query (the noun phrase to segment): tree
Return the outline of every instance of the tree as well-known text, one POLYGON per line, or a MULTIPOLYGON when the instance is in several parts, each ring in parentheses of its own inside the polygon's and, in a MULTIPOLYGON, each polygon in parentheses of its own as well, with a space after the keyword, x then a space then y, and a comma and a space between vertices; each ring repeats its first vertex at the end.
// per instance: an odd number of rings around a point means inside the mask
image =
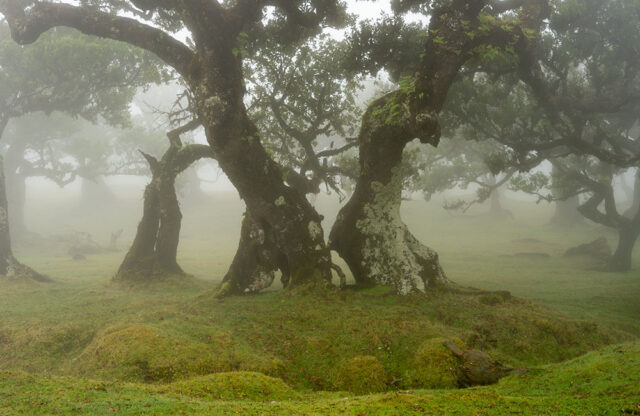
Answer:
POLYGON ((336 0, 284 1, 238 0, 224 5, 217 1, 186 0, 182 1, 149 1, 143 0, 114 2, 85 0, 78 6, 49 2, 20 2, 13 0, 1 0, 0 9, 9 22, 14 40, 24 44, 32 43, 43 33, 56 26, 71 26, 87 34, 123 41, 154 53, 181 76, 194 98, 195 108, 208 140, 216 155, 219 165, 236 188, 254 218, 275 233, 275 245, 287 266, 283 273, 291 277, 285 280, 292 286, 310 282, 327 285, 331 278, 331 257, 324 241, 319 215, 300 192, 288 186, 282 167, 269 156, 261 142, 259 131, 248 116, 244 101, 246 79, 243 72, 243 44, 255 37, 264 35, 263 13, 266 6, 274 6, 269 22, 279 30, 273 32, 283 42, 318 30, 322 27, 343 22, 345 17, 342 5, 336 0), (189 29, 191 48, 170 34, 182 28, 189 29), (24 3, 32 4, 27 9, 24 3), (134 15, 137 19, 123 15, 134 15))
MULTIPOLYGON (((353 196, 341 211, 330 235, 330 246, 342 256, 351 269, 358 284, 362 285, 381 284, 392 286, 401 294, 426 290, 448 281, 440 265, 437 253, 421 244, 409 231, 399 215, 403 180, 400 168, 404 147, 415 138, 426 144, 437 145, 440 135, 438 118, 450 88, 464 64, 473 57, 502 48, 519 49, 524 55, 535 41, 538 27, 547 12, 545 1, 510 2, 464 1, 438 2, 414 1, 394 2, 396 12, 428 10, 430 21, 420 54, 412 57, 414 63, 418 61, 412 76, 402 79, 400 88, 373 102, 366 110, 358 139, 360 173, 353 196), (518 18, 510 12, 520 8, 518 18)), ((364 62, 385 61, 387 54, 380 57, 370 54, 371 49, 360 45, 355 47, 368 57, 364 62)), ((375 43, 375 39, 368 39, 369 43, 375 43)))
POLYGON ((502 207, 498 190, 508 182, 517 169, 510 169, 505 172, 501 172, 501 161, 508 157, 508 149, 503 145, 491 140, 477 141, 466 136, 464 132, 448 132, 443 129, 443 138, 437 148, 422 150, 417 145, 406 149, 411 152, 411 158, 406 150, 404 157, 408 166, 408 189, 414 192, 421 192, 424 196, 425 200, 429 201, 434 194, 455 188, 466 189, 470 186, 476 186, 475 196, 472 200, 462 199, 446 200, 443 206, 446 210, 466 212, 472 205, 490 201, 490 214, 496 218, 503 218, 511 216, 510 212, 502 207))
MULTIPOLYGON (((9 40, 8 28, 3 24, 0 28, 0 127, 1 136, 11 119, 35 112, 51 113, 55 111, 63 111, 69 114, 94 119, 99 115, 114 122, 122 122, 128 115, 128 104, 137 86, 146 84, 149 80, 161 78, 157 65, 132 47, 79 37, 76 32, 60 29, 46 35, 32 48, 27 49, 19 47, 9 40)), ((0 259, 0 274, 12 278, 24 278, 45 281, 45 277, 18 262, 12 254, 9 220, 4 174, 0 179, 0 259)), ((0 166, 3 173, 5 167, 0 166)))
MULTIPOLYGON (((249 113, 261 131, 265 147, 282 166, 289 185, 303 195, 319 193, 323 183, 327 190, 342 194, 337 177, 345 172, 333 160, 345 151, 355 146, 355 141, 350 137, 355 130, 358 112, 355 101, 355 93, 359 85, 358 78, 346 78, 342 66, 345 45, 326 36, 320 36, 295 45, 282 46, 269 40, 263 41, 259 49, 249 53, 247 72, 251 81, 249 88, 249 113)), ((220 294, 253 293, 271 285, 275 277, 274 271, 288 267, 280 262, 277 250, 273 250, 275 237, 269 228, 262 226, 248 210, 243 219, 239 246, 232 265, 222 281, 220 294)), ((342 272, 334 265, 334 269, 343 277, 342 272)), ((285 285, 288 275, 284 273, 285 285)))
POLYGON ((183 143, 179 136, 198 127, 200 122, 195 120, 173 130, 167 134, 170 145, 160 160, 146 153, 142 152, 149 165, 152 175, 151 181, 146 187, 144 192, 143 215, 138 227, 133 243, 118 270, 114 280, 119 281, 150 281, 170 275, 185 275, 182 269, 177 262, 177 251, 182 217, 175 189, 175 181, 177 176, 199 159, 213 156, 211 148, 206 145, 183 143))

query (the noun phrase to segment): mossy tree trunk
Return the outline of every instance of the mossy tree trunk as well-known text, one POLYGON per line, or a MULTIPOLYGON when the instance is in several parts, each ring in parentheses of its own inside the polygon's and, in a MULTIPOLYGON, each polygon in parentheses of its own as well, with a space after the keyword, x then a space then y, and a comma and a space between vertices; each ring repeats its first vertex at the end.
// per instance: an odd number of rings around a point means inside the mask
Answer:
POLYGON ((403 179, 399 169, 405 144, 414 137, 422 135, 424 141, 437 140, 437 124, 423 124, 421 133, 408 122, 409 113, 399 115, 391 122, 388 110, 395 107, 395 103, 406 98, 404 92, 394 92, 374 102, 365 113, 359 137, 360 151, 360 174, 353 195, 340 212, 330 235, 330 247, 338 252, 349 266, 358 285, 365 286, 380 284, 391 286, 400 294, 423 291, 440 283, 446 283, 447 279, 439 263, 437 253, 419 242, 410 232, 401 219, 400 210, 403 179))
POLYGON ((196 161, 205 157, 212 157, 210 146, 193 144, 183 145, 179 140, 180 132, 195 128, 196 122, 191 125, 175 130, 169 134, 171 145, 160 160, 143 153, 149 164, 152 175, 151 181, 144 190, 143 215, 138 227, 136 235, 133 242, 114 279, 118 281, 144 281, 153 280, 170 275, 185 275, 177 260, 177 253, 182 217, 175 189, 175 180, 178 175, 196 161))
POLYGON ((239 245, 232 263, 217 292, 217 296, 256 293, 270 286, 274 282, 276 270, 282 270, 283 283, 286 287, 289 278, 288 267, 286 259, 277 249, 273 234, 268 228, 268 224, 261 223, 257 220, 247 211, 244 216, 242 223, 239 245))
MULTIPOLYGON (((286 183, 285 170, 269 156, 261 142, 259 133, 255 125, 248 117, 244 102, 245 92, 241 57, 233 53, 239 28, 231 25, 232 21, 222 18, 213 25, 217 41, 205 47, 207 54, 202 54, 213 58, 199 61, 198 77, 193 77, 190 83, 191 89, 196 92, 196 103, 199 116, 205 128, 206 136, 216 155, 219 165, 236 188, 244 201, 252 219, 271 233, 274 248, 282 259, 279 263, 290 277, 286 286, 291 287, 306 284, 330 285, 332 265, 330 253, 326 245, 321 224, 322 218, 307 200, 303 192, 286 183), (209 76, 209 74, 225 74, 225 76, 209 76)), ((247 275, 240 280, 246 281, 251 276, 247 275)))

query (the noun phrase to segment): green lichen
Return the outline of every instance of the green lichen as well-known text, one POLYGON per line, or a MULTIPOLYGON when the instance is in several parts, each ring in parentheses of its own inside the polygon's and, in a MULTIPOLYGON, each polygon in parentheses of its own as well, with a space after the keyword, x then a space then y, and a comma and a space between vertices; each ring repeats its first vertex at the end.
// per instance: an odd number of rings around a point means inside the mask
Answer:
POLYGON ((278 207, 286 205, 286 201, 284 197, 285 196, 280 196, 274 201, 275 206, 279 206, 278 207))
POLYGON ((374 195, 373 201, 364 206, 364 218, 357 221, 356 228, 365 236, 362 251, 363 262, 361 266, 367 271, 369 278, 380 284, 394 287, 398 294, 405 295, 415 291, 424 291, 431 282, 433 276, 444 279, 440 274, 436 253, 422 244, 411 235, 401 218, 400 211, 402 184, 402 173, 395 167, 391 179, 386 185, 376 181, 371 184, 371 188, 374 195))
POLYGON ((310 221, 308 225, 308 231, 310 236, 313 241, 317 240, 321 238, 323 233, 322 227, 318 223, 314 221, 310 221))

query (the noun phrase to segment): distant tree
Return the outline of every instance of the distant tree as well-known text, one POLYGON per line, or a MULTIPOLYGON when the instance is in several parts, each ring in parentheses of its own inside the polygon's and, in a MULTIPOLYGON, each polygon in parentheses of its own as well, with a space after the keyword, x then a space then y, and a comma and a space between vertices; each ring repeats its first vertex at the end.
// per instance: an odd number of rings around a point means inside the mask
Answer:
MULTIPOLYGON (((149 57, 126 45, 106 42, 82 37, 73 31, 62 29, 50 32, 31 48, 20 47, 10 40, 7 26, 3 23, 0 27, 0 127, 0 136, 11 119, 35 112, 51 113, 55 111, 61 111, 74 116, 81 116, 94 121, 99 116, 115 123, 123 123, 128 117, 128 105, 137 87, 150 81, 161 79, 157 64, 149 57)), ((0 180, 0 274, 12 278, 29 278, 37 280, 45 280, 43 276, 18 262, 12 254, 4 174, 0 180)), ((0 170, 4 173, 4 167, 0 165, 0 170)))
POLYGON ((475 197, 469 200, 461 198, 449 199, 445 201, 443 207, 448 210, 465 212, 473 205, 490 201, 490 214, 497 218, 511 217, 511 213, 502 207, 500 199, 499 190, 504 187, 517 170, 513 168, 503 171, 494 164, 508 157, 508 148, 492 140, 475 141, 464 138, 460 132, 459 136, 444 137, 437 148, 423 149, 417 145, 408 147, 405 151, 404 162, 409 165, 408 190, 422 193, 428 202, 434 194, 457 188, 464 190, 471 186, 476 186, 475 197))
POLYGON ((182 216, 175 188, 175 181, 177 176, 199 159, 214 156, 209 145, 183 143, 180 135, 195 129, 201 124, 197 119, 173 130, 167 134, 169 146, 160 160, 144 152, 142 152, 149 165, 152 175, 151 182, 145 187, 142 219, 138 226, 136 236, 115 277, 116 281, 136 282, 156 280, 171 275, 184 275, 184 272, 177 262, 177 252, 182 216))

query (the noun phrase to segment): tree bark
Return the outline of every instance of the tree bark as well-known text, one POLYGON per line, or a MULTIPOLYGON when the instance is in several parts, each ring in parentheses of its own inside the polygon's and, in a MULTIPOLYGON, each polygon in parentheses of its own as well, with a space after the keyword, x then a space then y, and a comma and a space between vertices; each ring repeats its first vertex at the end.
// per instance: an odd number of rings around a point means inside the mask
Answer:
POLYGON ((349 266, 359 287, 377 284, 392 286, 400 294, 427 290, 440 283, 448 283, 447 277, 440 266, 437 253, 419 242, 409 231, 400 216, 402 185, 403 178, 399 168, 405 143, 400 137, 414 137, 402 122, 397 124, 387 122, 389 114, 384 114, 384 109, 389 107, 389 102, 398 98, 395 92, 373 103, 365 113, 359 138, 360 148, 360 175, 353 195, 340 212, 330 235, 330 247, 338 252, 349 266))
MULTIPOLYGON (((287 287, 309 284, 324 286, 330 285, 332 274, 332 265, 330 253, 326 245, 321 224, 322 218, 306 199, 305 195, 294 187, 287 185, 283 168, 270 157, 261 143, 257 128, 249 118, 243 101, 245 92, 242 73, 242 61, 232 53, 235 38, 227 45, 214 45, 216 59, 206 63, 202 73, 225 74, 225 76, 204 77, 200 82, 191 82, 191 90, 199 93, 196 97, 199 116, 203 123, 208 140, 216 155, 219 165, 238 191, 253 219, 272 232, 274 246, 281 256, 287 273, 290 277, 286 283, 287 287)), ((230 34, 236 29, 227 27, 230 34)), ((229 35, 220 35, 223 39, 229 35)), ((226 30, 223 23, 221 29, 226 30)))
POLYGON ((176 193, 175 186, 176 177, 193 163, 203 157, 212 157, 211 149, 204 145, 183 145, 176 141, 171 141, 171 146, 165 153, 160 161, 149 155, 143 154, 149 163, 152 175, 152 179, 145 189, 142 218, 138 226, 134 241, 118 270, 113 280, 127 282, 152 281, 173 275, 184 276, 184 272, 177 262, 177 251, 179 243, 182 215, 176 193))
POLYGON ((279 269, 283 271, 283 284, 286 285, 290 277, 287 269, 286 258, 278 252, 274 234, 268 229, 268 225, 262 224, 252 217, 247 211, 243 219, 239 244, 232 263, 217 292, 218 297, 230 295, 256 293, 270 286, 275 278, 275 272, 279 269))
POLYGON ((147 185, 144 192, 143 207, 143 217, 138 225, 136 235, 132 244, 117 272, 113 280, 120 281, 138 281, 152 278, 154 276, 155 264, 155 246, 160 219, 160 207, 158 197, 158 192, 157 181, 153 180, 147 185))

